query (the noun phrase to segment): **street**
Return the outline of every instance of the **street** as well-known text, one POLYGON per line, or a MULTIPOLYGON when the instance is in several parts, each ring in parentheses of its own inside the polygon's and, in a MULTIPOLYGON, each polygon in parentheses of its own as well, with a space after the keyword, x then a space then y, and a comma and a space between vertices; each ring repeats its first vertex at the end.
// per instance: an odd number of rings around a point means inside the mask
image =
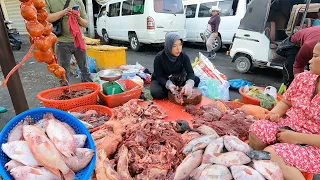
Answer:
MULTIPOLYGON (((52 74, 48 72, 45 64, 41 64, 35 61, 35 59, 31 58, 20 68, 19 72, 27 99, 30 108, 41 107, 41 103, 36 98, 37 93, 41 91, 59 86, 58 80, 52 76, 52 74)), ((265 86, 273 86, 277 88, 280 86, 281 78, 281 73, 279 70, 267 69, 256 69, 247 74, 242 74, 238 73, 232 69, 231 59, 225 55, 226 49, 222 49, 217 53, 217 57, 213 62, 219 71, 225 74, 230 79, 235 79, 242 78, 256 85, 265 86)), ((162 49, 159 47, 149 46, 145 46, 141 52, 135 52, 129 49, 127 51, 127 64, 134 64, 138 62, 152 72, 153 70, 153 62, 155 55, 162 49)), ((7 88, 0 86, 0 106, 5 106, 9 111, 0 115, 0 128, 2 129, 4 126, 15 114, 7 88)), ((187 44, 183 51, 187 53, 192 61, 198 56, 199 51, 205 54, 204 47, 202 46, 191 44, 187 44)), ((28 51, 29 45, 24 45, 20 51, 13 51, 16 61, 19 62, 28 51)), ((239 93, 231 90, 230 95, 231 100, 240 98, 239 93)), ((80 80, 73 77, 70 83, 75 83, 80 82, 80 80)), ((4 81, 2 72, 0 76, 0 81, 4 81)))

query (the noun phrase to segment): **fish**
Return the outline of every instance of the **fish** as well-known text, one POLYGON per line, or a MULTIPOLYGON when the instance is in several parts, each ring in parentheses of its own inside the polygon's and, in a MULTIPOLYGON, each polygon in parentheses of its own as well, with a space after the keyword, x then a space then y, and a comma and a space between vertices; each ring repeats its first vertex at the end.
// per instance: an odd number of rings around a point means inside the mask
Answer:
POLYGON ((229 170, 226 166, 220 165, 211 165, 207 167, 202 171, 202 172, 199 178, 199 180, 232 180, 233 178, 229 170))
POLYGON ((246 155, 252 159, 257 160, 271 160, 271 156, 269 152, 258 150, 252 150, 254 151, 247 152, 246 155))
POLYGON ((253 168, 263 175, 266 179, 273 180, 284 180, 283 175, 281 170, 277 163, 274 162, 270 160, 253 160, 253 168))
POLYGON ((83 148, 87 139, 87 136, 82 134, 75 134, 77 135, 73 135, 74 140, 75 144, 75 147, 78 148, 83 148))
POLYGON ((251 147, 246 143, 242 141, 238 138, 234 136, 230 136, 226 135, 225 137, 224 135, 224 144, 226 148, 229 152, 236 151, 240 151, 246 153, 252 151, 251 147))
POLYGON ((217 139, 216 139, 211 142, 210 143, 206 148, 204 152, 202 163, 203 164, 213 163, 215 157, 216 158, 222 152, 224 145, 224 139, 225 138, 221 137, 217 139))
POLYGON ((5 143, 1 145, 2 150, 8 157, 25 165, 33 167, 35 166, 39 166, 40 164, 34 157, 27 141, 14 141, 6 143, 5 143))
POLYGON ((212 164, 201 164, 200 166, 196 168, 191 172, 189 177, 191 178, 189 179, 197 180, 199 179, 203 170, 207 167, 211 165, 212 164))
POLYGON ((24 138, 28 143, 31 151, 34 156, 34 158, 46 168, 55 174, 55 175, 60 176, 60 172, 62 173, 64 178, 67 180, 71 179, 73 180, 75 176, 74 172, 68 167, 64 161, 62 156, 55 146, 53 144, 48 138, 44 132, 39 128, 35 126, 31 125, 27 125, 23 127, 23 134, 24 138))
POLYGON ((73 137, 72 135, 66 127, 62 123, 57 120, 51 119, 45 123, 45 126, 46 132, 49 138, 55 146, 61 153, 62 154, 68 158, 74 156, 76 145, 75 147, 75 142, 73 137))
POLYGON ((75 151, 75 156, 73 156, 70 158, 63 157, 66 164, 72 171, 77 172, 81 170, 87 166, 90 162, 91 161, 93 156, 94 156, 94 151, 90 149, 84 148, 77 148, 75 151))
POLYGON ((196 168, 200 166, 202 160, 203 150, 198 150, 189 154, 181 163, 177 168, 175 173, 174 180, 183 180, 189 177, 190 173, 196 168))
POLYGON ((61 122, 68 130, 72 135, 76 135, 76 132, 75 131, 71 126, 64 122, 61 122))
POLYGON ((184 155, 185 154, 206 148, 209 143, 214 140, 220 137, 216 135, 205 135, 207 136, 202 136, 198 138, 196 138, 192 140, 187 144, 183 150, 184 155))
POLYGON ((32 121, 31 117, 27 116, 24 120, 18 123, 10 132, 8 136, 8 142, 24 140, 23 138, 22 127, 25 125, 29 125, 32 121))
POLYGON ((219 136, 214 129, 208 126, 204 125, 201 126, 194 130, 194 131, 198 132, 203 135, 215 135, 219 137, 219 136))
POLYGON ((16 180, 60 180, 62 179, 58 176, 54 174, 45 168, 43 167, 34 167, 24 166, 20 166, 16 168, 15 168, 10 171, 10 173, 15 179, 16 180))
POLYGON ((129 172, 128 162, 129 164, 128 148, 126 146, 122 145, 119 150, 119 158, 117 166, 117 171, 119 175, 127 180, 132 180, 132 178, 129 172))
POLYGON ((251 162, 251 159, 244 153, 240 151, 234 151, 232 152, 227 152, 222 154, 215 158, 214 157, 213 163, 216 164, 224 165, 228 167, 232 166, 233 165, 242 165, 247 164, 251 162))
POLYGON ((248 166, 242 165, 234 165, 230 167, 231 171, 232 174, 235 180, 265 180, 265 179, 259 172, 248 166))
POLYGON ((6 170, 10 172, 11 170, 11 169, 21 166, 26 166, 24 164, 19 162, 15 160, 10 160, 9 162, 5 164, 5 166, 6 170))

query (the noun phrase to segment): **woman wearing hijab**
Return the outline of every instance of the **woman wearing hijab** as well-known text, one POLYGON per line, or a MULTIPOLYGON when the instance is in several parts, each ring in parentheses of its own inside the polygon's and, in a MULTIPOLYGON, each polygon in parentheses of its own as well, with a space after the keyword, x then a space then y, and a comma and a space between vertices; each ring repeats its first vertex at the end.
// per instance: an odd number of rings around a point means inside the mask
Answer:
POLYGON ((198 86, 200 79, 194 75, 194 72, 189 58, 186 54, 182 52, 182 47, 183 41, 178 33, 171 32, 166 34, 165 41, 165 45, 164 50, 160 51, 156 56, 154 62, 154 72, 152 76, 151 89, 151 95, 156 99, 165 99, 168 95, 168 89, 172 92, 176 90, 177 88, 182 87, 182 93, 186 96, 191 96, 192 92, 194 86, 198 86))
POLYGON ((212 33, 210 35, 206 42, 207 52, 209 52, 208 58, 210 59, 214 59, 216 55, 216 54, 214 51, 213 43, 216 38, 217 36, 218 38, 218 33, 220 22, 220 17, 219 13, 220 11, 219 7, 215 6, 214 5, 211 9, 212 15, 208 22, 208 31, 212 33))

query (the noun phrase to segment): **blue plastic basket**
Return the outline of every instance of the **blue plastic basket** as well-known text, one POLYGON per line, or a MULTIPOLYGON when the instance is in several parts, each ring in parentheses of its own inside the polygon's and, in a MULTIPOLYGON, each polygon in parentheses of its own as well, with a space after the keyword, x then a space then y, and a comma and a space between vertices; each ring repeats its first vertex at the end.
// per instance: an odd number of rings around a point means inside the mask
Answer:
MULTIPOLYGON (((36 108, 22 113, 10 120, 2 130, 0 136, 0 144, 6 143, 10 132, 20 121, 24 120, 25 117, 29 116, 36 122, 42 119, 46 113, 52 113, 56 119, 57 119, 70 125, 74 129, 77 134, 83 134, 87 135, 87 140, 84 148, 88 148, 96 152, 95 146, 92 137, 89 132, 81 122, 70 114, 60 110, 48 108, 36 108)), ((96 160, 96 153, 87 167, 76 173, 75 180, 85 180, 89 179, 94 169, 96 160)), ((4 166, 10 159, 1 149, 0 156, 1 159, 0 164, 0 173, 4 180, 15 179, 5 170, 4 166)))

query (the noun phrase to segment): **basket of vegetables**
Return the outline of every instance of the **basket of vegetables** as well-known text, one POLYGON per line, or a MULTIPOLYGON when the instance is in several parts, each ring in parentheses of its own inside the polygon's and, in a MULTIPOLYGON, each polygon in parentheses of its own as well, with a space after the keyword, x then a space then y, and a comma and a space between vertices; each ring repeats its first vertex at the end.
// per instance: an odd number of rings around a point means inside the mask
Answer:
POLYGON ((83 124, 70 114, 59 110, 48 108, 36 108, 22 113, 10 120, 2 130, 0 136, 1 149, 0 156, 0 173, 3 178, 7 180, 12 179, 74 179, 76 180, 89 179, 94 169, 96 159, 94 142, 90 134, 83 124))
POLYGON ((75 84, 73 85, 55 88, 46 90, 39 93, 37 95, 38 100, 42 102, 44 106, 45 107, 50 108, 54 108, 66 111, 70 109, 82 106, 89 105, 96 105, 97 103, 98 94, 100 90, 100 85, 96 83, 78 83, 80 84, 75 84))
POLYGON ((277 93, 277 98, 275 98, 272 96, 263 93, 265 88, 252 86, 253 87, 249 87, 249 91, 245 92, 244 87, 243 87, 239 89, 239 94, 240 92, 241 96, 242 103, 246 104, 250 104, 260 106, 266 109, 267 109, 271 110, 277 103, 277 102, 281 101, 282 97, 281 95, 277 93))
POLYGON ((81 121, 86 127, 91 132, 95 131, 95 129, 102 125, 107 121, 111 120, 115 117, 114 116, 113 110, 105 106, 99 105, 89 105, 87 106, 83 106, 71 109, 70 111, 69 109, 69 113, 81 121))

